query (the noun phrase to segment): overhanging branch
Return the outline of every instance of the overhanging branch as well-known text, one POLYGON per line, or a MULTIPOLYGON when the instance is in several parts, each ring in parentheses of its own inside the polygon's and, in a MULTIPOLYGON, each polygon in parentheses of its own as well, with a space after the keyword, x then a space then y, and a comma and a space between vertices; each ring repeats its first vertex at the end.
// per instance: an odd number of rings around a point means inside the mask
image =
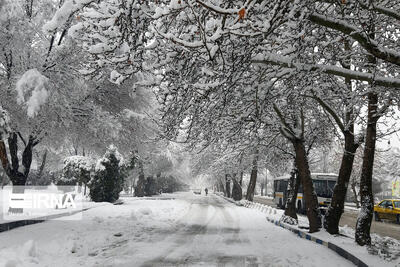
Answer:
POLYGON ((259 64, 275 65, 287 68, 295 69, 299 71, 310 72, 319 72, 333 75, 354 80, 363 81, 373 83, 378 86, 381 86, 391 88, 400 88, 400 79, 377 76, 370 73, 349 70, 344 68, 339 67, 330 65, 314 64, 293 63, 291 58, 277 55, 273 54, 267 54, 261 59, 258 58, 251 61, 254 63, 259 64))
POLYGON ((327 103, 317 96, 316 97, 315 95, 311 97, 316 100, 333 118, 338 126, 344 135, 345 132, 345 128, 339 116, 338 115, 327 103))
POLYGON ((320 2, 337 4, 342 5, 348 5, 350 6, 355 4, 359 4, 361 8, 368 10, 371 9, 378 13, 382 14, 400 21, 400 11, 385 7, 381 5, 375 3, 371 1, 370 6, 369 6, 361 1, 347 0, 348 1, 336 0, 321 0, 320 2))
POLYGON ((350 24, 343 20, 333 19, 321 14, 314 13, 309 15, 308 19, 312 22, 318 25, 335 30, 339 31, 349 36, 355 40, 365 49, 374 56, 383 60, 400 66, 400 54, 396 51, 384 48, 379 46, 375 41, 371 39, 360 29, 350 24))

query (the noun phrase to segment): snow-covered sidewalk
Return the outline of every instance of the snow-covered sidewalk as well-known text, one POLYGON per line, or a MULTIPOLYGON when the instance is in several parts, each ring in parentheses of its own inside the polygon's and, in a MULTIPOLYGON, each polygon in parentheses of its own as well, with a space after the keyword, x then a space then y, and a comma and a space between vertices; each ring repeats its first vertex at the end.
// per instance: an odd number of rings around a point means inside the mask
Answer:
POLYGON ((93 208, 83 213, 83 220, 49 221, 8 231, 0 234, 0 266, 180 266, 258 266, 348 266, 352 266, 351 263, 324 247, 299 238, 286 230, 277 227, 266 221, 265 214, 257 210, 240 207, 226 201, 215 195, 201 196, 190 193, 179 193, 166 198, 152 199, 124 198, 124 205, 106 205, 93 208))
MULTIPOLYGON (((381 237, 375 234, 371 234, 372 240, 372 246, 368 247, 366 246, 362 247, 356 244, 354 240, 354 229, 347 227, 340 227, 340 236, 332 236, 323 229, 318 232, 310 234, 308 234, 314 238, 327 242, 329 242, 345 250, 364 262, 369 266, 400 266, 400 243, 395 239, 387 237, 381 237)), ((284 212, 284 210, 277 209, 269 206, 242 200, 240 204, 253 208, 266 215, 269 220, 279 222, 284 212)), ((307 232, 304 228, 308 228, 308 221, 306 216, 298 215, 298 225, 293 225, 283 224, 289 228, 301 230, 307 232)))

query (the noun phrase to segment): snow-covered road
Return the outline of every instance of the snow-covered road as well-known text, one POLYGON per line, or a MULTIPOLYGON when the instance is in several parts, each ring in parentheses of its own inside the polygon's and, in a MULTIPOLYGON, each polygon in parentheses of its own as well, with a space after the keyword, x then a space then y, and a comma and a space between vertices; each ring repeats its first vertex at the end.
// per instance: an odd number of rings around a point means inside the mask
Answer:
POLYGON ((0 234, 0 265, 17 266, 325 266, 352 266, 351 264, 323 246, 298 238, 292 233, 268 223, 264 215, 259 211, 236 206, 215 195, 200 196, 189 193, 179 193, 159 199, 147 199, 127 198, 124 205, 116 206, 110 205, 94 208, 85 212, 82 220, 70 221, 52 221, 20 228, 0 234))

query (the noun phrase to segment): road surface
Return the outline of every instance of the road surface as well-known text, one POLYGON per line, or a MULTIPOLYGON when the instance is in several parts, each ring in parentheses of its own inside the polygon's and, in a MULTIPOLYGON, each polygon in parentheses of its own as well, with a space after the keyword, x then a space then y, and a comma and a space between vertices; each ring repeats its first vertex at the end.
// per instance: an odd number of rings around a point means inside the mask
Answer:
POLYGON ((299 238, 290 232, 266 221, 264 214, 256 210, 237 206, 215 195, 201 196, 190 193, 181 193, 165 199, 141 199, 133 198, 118 206, 108 205, 92 209, 84 213, 83 219, 78 221, 51 221, 24 227, 0 234, 0 266, 20 266, 225 266, 352 266, 352 264, 327 248, 310 241, 299 238))
MULTIPOLYGON (((371 233, 375 233, 383 237, 387 236, 400 240, 400 225, 392 222, 387 221, 379 222, 373 220, 371 227, 371 233)), ((346 226, 350 227, 354 229, 355 227, 358 214, 358 211, 352 210, 345 210, 345 211, 341 218, 339 225, 342 226, 346 226)), ((262 198, 255 196, 253 201, 260 203, 271 206, 276 207, 276 206, 272 199, 262 198)))
POLYGON ((181 221, 182 227, 172 236, 168 237, 173 245, 151 260, 146 262, 141 266, 274 266, 320 266, 322 262, 330 261, 334 267, 341 264, 351 265, 330 251, 322 247, 298 238, 294 235, 267 222, 259 212, 236 206, 215 195, 211 195, 208 197, 200 196, 190 199, 190 209, 181 221), (309 257, 314 253, 321 253, 314 259, 309 257), (331 261, 335 258, 338 262, 331 261), (291 245, 296 242, 296 246, 291 245))

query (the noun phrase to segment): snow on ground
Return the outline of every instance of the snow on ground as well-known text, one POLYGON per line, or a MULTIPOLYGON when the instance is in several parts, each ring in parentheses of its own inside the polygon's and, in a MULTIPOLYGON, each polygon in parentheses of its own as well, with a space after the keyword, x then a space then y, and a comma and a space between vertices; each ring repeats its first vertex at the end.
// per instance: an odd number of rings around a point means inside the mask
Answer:
MULTIPOLYGON (((340 227, 340 236, 333 236, 331 235, 323 229, 316 233, 310 234, 313 236, 327 242, 330 242, 344 249, 360 259, 370 266, 400 266, 400 242, 392 238, 386 237, 383 238, 375 234, 371 234, 372 241, 372 245, 369 249, 367 246, 362 247, 356 244, 354 240, 354 230, 349 227, 340 227)), ((255 206, 260 212, 262 211, 268 217, 275 220, 280 220, 285 210, 275 209, 275 208, 257 203, 255 206)), ((304 229, 308 227, 308 220, 306 216, 300 215, 298 213, 298 227, 303 231, 308 231, 304 229)), ((296 225, 291 227, 297 227, 296 225)))
MULTIPOLYGON (((43 210, 43 214, 41 215, 30 215, 32 216, 26 215, 19 215, 18 218, 13 218, 13 216, 9 216, 7 217, 5 213, 7 209, 8 205, 5 205, 4 192, 6 192, 2 189, 0 189, 0 224, 5 223, 12 221, 15 221, 27 219, 34 219, 32 220, 39 218, 43 216, 59 214, 64 213, 73 212, 78 210, 90 208, 105 205, 109 205, 109 203, 100 203, 102 202, 96 203, 91 201, 87 198, 86 197, 80 198, 76 197, 77 208, 75 209, 55 209, 51 210, 47 209, 43 210)), ((25 191, 29 193, 30 190, 25 191)), ((80 216, 79 214, 76 216, 80 216)), ((57 220, 59 219, 54 219, 57 220)))
POLYGON ((6 266, 180 266, 336 266, 352 266, 352 264, 325 247, 297 237, 292 233, 266 221, 265 214, 257 210, 234 205, 215 195, 201 196, 190 193, 180 193, 156 198, 139 199, 135 198, 124 198, 125 204, 116 206, 106 205, 96 207, 84 212, 82 220, 51 221, 19 228, 0 234, 0 266, 6 266))
POLYGON ((355 211, 359 212, 360 210, 360 208, 357 208, 355 203, 347 202, 345 202, 345 210, 351 211, 355 211))
POLYGON ((270 196, 267 196, 255 195, 255 197, 262 198, 262 199, 266 199, 273 200, 274 198, 270 196))

